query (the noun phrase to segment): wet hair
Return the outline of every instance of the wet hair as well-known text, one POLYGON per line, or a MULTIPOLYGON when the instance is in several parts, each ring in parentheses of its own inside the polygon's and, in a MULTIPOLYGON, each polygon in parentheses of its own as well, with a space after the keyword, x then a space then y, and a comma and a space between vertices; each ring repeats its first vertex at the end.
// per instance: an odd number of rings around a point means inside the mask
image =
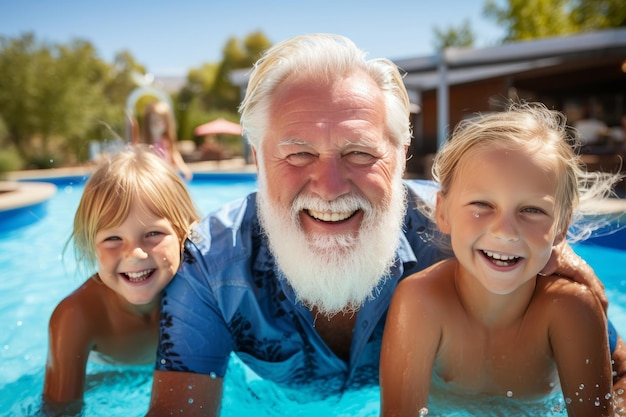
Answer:
POLYGON ((90 268, 95 268, 97 261, 95 249, 97 231, 118 226, 126 220, 134 204, 140 204, 142 209, 160 218, 164 218, 170 222, 179 240, 182 254, 183 243, 188 235, 191 225, 199 220, 199 215, 185 184, 172 167, 161 159, 147 146, 138 145, 125 148, 100 162, 86 184, 75 215, 72 236, 76 258, 80 265, 90 268))
POLYGON ((150 124, 150 118, 157 116, 163 118, 165 121, 165 130, 164 135, 169 138, 172 143, 172 146, 176 146, 176 142, 177 138, 176 133, 176 122, 171 107, 164 101, 156 101, 147 105, 144 112, 142 134, 142 143, 149 144, 149 145, 154 144, 155 139, 160 139, 158 138, 153 138, 151 133, 150 124))
POLYGON ((352 74, 358 70, 365 72, 378 86, 384 95, 386 116, 386 133, 395 145, 402 149, 410 144, 411 135, 410 120, 410 101, 400 73, 396 65, 386 58, 366 60, 366 53, 356 47, 352 41, 340 35, 326 34, 311 34, 294 37, 277 44, 268 50, 256 63, 251 73, 245 97, 239 109, 244 136, 254 148, 260 149, 268 126, 273 93, 282 82, 293 76, 319 83, 326 83, 352 74))
MULTIPOLYGON (((448 192, 456 176, 458 166, 472 151, 486 149, 500 149, 527 152, 545 160, 547 175, 558 175, 556 196, 558 230, 564 230, 570 223, 573 227, 568 230, 568 240, 573 241, 585 239, 596 229, 606 226, 611 221, 605 216, 591 216, 598 207, 592 203, 614 195, 613 186, 624 177, 620 174, 586 171, 578 153, 580 145, 575 132, 566 126, 566 117, 560 112, 549 109, 541 103, 529 103, 511 102, 505 111, 481 115, 461 121, 454 130, 451 137, 437 153, 432 166, 432 174, 435 181, 439 184, 444 195, 448 192)), ((429 215, 434 216, 434 207, 431 206, 429 215)))

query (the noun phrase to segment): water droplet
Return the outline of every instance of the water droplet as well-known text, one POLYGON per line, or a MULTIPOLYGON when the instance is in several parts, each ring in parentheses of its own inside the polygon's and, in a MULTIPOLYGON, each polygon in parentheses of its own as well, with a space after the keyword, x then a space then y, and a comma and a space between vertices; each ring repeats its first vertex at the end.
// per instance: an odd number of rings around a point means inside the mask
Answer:
POLYGON ((166 360, 165 359, 161 359, 160 363, 161 361, 161 364, 166 364, 166 360))
POLYGON ((194 399, 193 398, 189 398, 188 401, 189 404, 193 404, 194 403, 194 399))
POLYGON ((605 400, 606 398, 607 400, 611 398, 612 396, 612 394, 611 393, 607 393, 605 396, 605 400))
POLYGON ((419 410, 419 417, 422 417, 428 415, 428 411, 429 412, 427 408, 425 407, 424 407, 419 410))
POLYGON ((216 379, 217 377, 216 373, 215 372, 211 372, 209 375, 211 379, 216 379))
POLYGON ((188 388, 190 390, 194 389, 193 388, 193 386, 192 385, 188 385, 187 389, 188 388))
POLYGON ((480 216, 481 215, 477 212, 474 212, 473 215, 474 218, 479 218, 480 216))
POLYGON ((23 324, 24 323, 20 320, 18 320, 16 324, 18 325, 16 326, 22 326, 23 324))
POLYGON ((511 391, 507 391, 506 396, 509 398, 513 397, 513 392, 511 391))
POLYGON ((584 384, 580 384, 579 387, 580 390, 583 390, 584 388, 584 384))
POLYGON ((596 407, 600 406, 600 400, 598 399, 596 399, 594 403, 594 404, 596 407))
POLYGON ((572 401, 571 398, 566 398, 565 400, 566 404, 571 404, 572 401))

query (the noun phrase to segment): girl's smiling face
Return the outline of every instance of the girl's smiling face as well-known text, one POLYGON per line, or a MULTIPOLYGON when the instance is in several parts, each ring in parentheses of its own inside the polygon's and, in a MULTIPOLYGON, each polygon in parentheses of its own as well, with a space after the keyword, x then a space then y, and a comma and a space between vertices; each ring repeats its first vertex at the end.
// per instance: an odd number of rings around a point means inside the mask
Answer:
POLYGON ((167 219, 157 217, 148 210, 145 204, 136 204, 131 209, 128 216, 122 224, 107 229, 99 230, 96 235, 96 254, 98 262, 98 274, 103 283, 119 294, 131 304, 143 305, 159 299, 160 294, 163 289, 172 279, 179 267, 181 255, 181 244, 171 224, 167 219))
POLYGON ((550 160, 523 150, 477 149, 469 152, 459 162, 452 185, 445 196, 439 195, 437 201, 437 221, 442 232, 449 234, 455 255, 468 273, 476 279, 488 290, 497 294, 506 294, 512 292, 531 279, 545 266, 550 257, 553 245, 564 235, 557 230, 557 204, 556 199, 558 178, 554 170, 550 168, 550 160))

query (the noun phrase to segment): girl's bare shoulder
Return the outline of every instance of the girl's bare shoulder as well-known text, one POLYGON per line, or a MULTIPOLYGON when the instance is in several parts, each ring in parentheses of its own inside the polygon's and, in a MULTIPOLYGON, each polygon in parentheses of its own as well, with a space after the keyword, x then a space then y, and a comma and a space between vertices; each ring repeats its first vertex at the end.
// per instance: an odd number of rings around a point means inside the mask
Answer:
POLYGON ((457 262, 453 257, 448 259, 443 260, 409 276, 401 281, 396 291, 403 292, 412 293, 414 297, 421 299, 435 300, 441 297, 448 297, 450 291, 454 291, 454 275, 457 262))
POLYGON ((71 323, 77 326, 102 317, 106 311, 105 301, 106 297, 107 287, 92 277, 88 279, 79 287, 67 296, 55 307, 50 320, 51 326, 55 323, 71 323))

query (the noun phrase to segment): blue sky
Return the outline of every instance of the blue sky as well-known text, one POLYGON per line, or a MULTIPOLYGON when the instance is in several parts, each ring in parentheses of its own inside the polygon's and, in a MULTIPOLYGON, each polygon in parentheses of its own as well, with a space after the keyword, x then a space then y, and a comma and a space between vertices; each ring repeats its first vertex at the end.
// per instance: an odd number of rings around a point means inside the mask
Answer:
POLYGON ((0 36, 17 37, 26 32, 33 32, 39 40, 54 43, 67 43, 74 38, 81 38, 92 42, 102 59, 111 62, 116 52, 127 50, 154 75, 185 75, 188 69, 221 60, 222 49, 231 36, 241 39, 255 31, 262 31, 272 43, 300 34, 316 32, 332 32, 347 36, 372 57, 400 58, 433 55, 434 28, 446 29, 452 26, 457 27, 467 18, 477 36, 476 47, 490 46, 502 38, 503 32, 494 22, 485 18, 482 13, 486 0, 310 0, 306 1, 290 0, 105 0, 0 0, 0 36))

